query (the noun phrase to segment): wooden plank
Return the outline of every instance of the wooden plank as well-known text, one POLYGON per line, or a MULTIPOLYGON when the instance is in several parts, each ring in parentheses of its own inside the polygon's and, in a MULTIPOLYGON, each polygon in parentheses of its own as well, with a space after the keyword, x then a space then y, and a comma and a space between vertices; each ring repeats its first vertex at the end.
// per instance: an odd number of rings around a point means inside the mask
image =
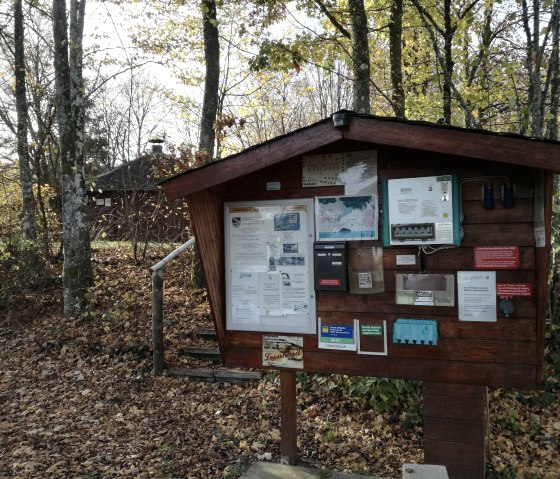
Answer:
POLYGON ((454 419, 467 420, 482 423, 486 406, 484 402, 481 398, 461 397, 454 396, 452 401, 449 396, 435 396, 423 394, 424 399, 423 406, 423 411, 425 416, 437 418, 454 419))
MULTIPOLYGON (((462 247, 438 251, 438 254, 428 255, 424 256, 424 264, 427 271, 432 272, 443 270, 459 271, 460 270, 470 270, 474 268, 474 247, 462 247)), ((396 259, 398 255, 412 255, 417 256, 418 248, 403 247, 384 248, 384 261, 383 265, 385 270, 396 270, 400 272, 410 269, 412 267, 396 266, 396 259)), ((532 247, 519 247, 520 259, 520 270, 535 270, 535 249, 532 247)), ((349 242, 349 248, 353 247, 355 243, 349 242)), ((476 246, 487 246, 486 244, 476 246)), ((419 266, 418 259, 416 267, 419 266)))
POLYGON ((486 468, 485 464, 481 465, 456 465, 452 464, 447 466, 447 471, 450 479, 484 479, 486 476, 486 468))
MULTIPOLYGON (((468 189, 471 184, 479 188, 472 199, 479 198, 481 185, 488 179, 493 183, 497 184, 505 182, 504 172, 512 183, 524 183, 534 170, 530 167, 510 164, 505 169, 502 163, 473 158, 469 158, 467 162, 461 157, 454 156, 452 152, 446 154, 423 150, 384 146, 378 149, 378 173, 380 177, 389 178, 401 178, 427 176, 436 176, 455 173, 461 181, 461 185, 468 189), (471 182, 474 177, 484 181, 471 182)), ((522 196, 526 196, 526 192, 522 192, 522 196)))
POLYGON ((464 201, 462 204, 462 211, 464 215, 463 225, 475 224, 510 223, 525 223, 533 221, 533 199, 516 199, 514 208, 503 208, 500 202, 496 201, 494 209, 484 209, 481 202, 464 201))
POLYGON ((421 150, 503 163, 556 170, 560 170, 560 145, 552 142, 534 141, 519 137, 503 136, 462 129, 444 128, 424 124, 412 123, 402 123, 398 125, 390 121, 368 117, 363 118, 351 116, 349 120, 349 125, 344 130, 344 137, 347 139, 421 150))
POLYGON ((477 443, 484 442, 485 438, 485 431, 484 422, 480 420, 462 420, 434 417, 427 417, 424 413, 423 433, 426 440, 440 440, 452 442, 456 442, 477 443))
MULTIPOLYGON (((536 365, 521 364, 515 365, 501 363, 435 360, 412 358, 399 358, 383 356, 365 356, 340 352, 308 351, 306 345, 313 340, 304 336, 304 354, 305 370, 314 373, 328 373, 339 374, 342 370, 345 374, 372 377, 378 377, 412 379, 448 383, 524 388, 534 388, 536 373, 536 365)), ((245 348, 229 347, 226 363, 227 367, 262 368, 262 347, 253 349, 245 348)))
POLYGON ((258 371, 245 371, 237 369, 233 370, 229 369, 226 370, 218 369, 214 371, 214 377, 216 382, 241 384, 253 381, 259 381, 262 377, 262 373, 258 371))
MULTIPOLYGON (((419 310, 420 306, 406 305, 398 305, 394 304, 395 298, 394 292, 389 292, 370 295, 352 295, 342 292, 326 292, 318 291, 316 295, 317 301, 317 313, 319 316, 325 312, 343 313, 343 312, 375 314, 377 316, 381 314, 391 314, 395 317, 418 317, 419 313, 426 317, 443 317, 457 314, 457 307, 438 307, 426 306, 419 310)), ((534 299, 525 300, 519 299, 516 303, 515 318, 527 318, 535 316, 536 306, 534 299)), ((512 317, 512 321, 516 320, 512 317)))
POLYGON ((195 379, 204 381, 209 382, 215 382, 214 371, 209 368, 174 368, 170 368, 169 371, 170 376, 175 377, 183 377, 195 379))
POLYGON ((474 386, 461 384, 439 383, 427 381, 423 383, 422 389, 423 395, 436 396, 460 397, 484 399, 486 396, 486 390, 478 386, 474 386))
POLYGON ((201 359, 206 359, 211 360, 214 362, 221 362, 221 354, 219 348, 192 347, 184 347, 183 352, 184 354, 194 358, 201 359))
MULTIPOLYGON (((532 179, 533 171, 531 168, 522 168, 522 174, 515 168, 508 167, 507 172, 507 177, 514 186, 516 203, 522 199, 532 199, 534 195, 534 187, 532 179)), ((479 181, 461 181, 461 198, 463 202, 468 201, 477 201, 481 204, 482 196, 482 187, 486 182, 486 178, 479 181)), ((504 176, 497 176, 493 178, 490 176, 488 180, 494 187, 495 197, 497 201, 501 196, 501 190, 500 186, 506 182, 504 176)), ((500 175, 499 171, 491 172, 491 174, 500 175)), ((504 171, 503 165, 500 165, 500 171, 504 171)), ((497 207, 499 207, 499 202, 496 201, 497 207)), ((485 173, 489 173, 487 169, 485 173)))
POLYGON ((391 358, 417 358, 439 360, 496 363, 504 363, 509 364, 513 367, 518 364, 535 364, 539 362, 536 357, 536 342, 516 341, 484 340, 458 339, 444 339, 438 342, 438 346, 410 345, 395 344, 389 340, 388 350, 391 358))
POLYGON ((442 441, 435 441, 428 439, 424 439, 424 459, 425 463, 434 464, 441 464, 448 467, 452 465, 470 466, 479 464, 484 457, 485 450, 484 445, 461 442, 457 443, 442 441))
MULTIPOLYGON (((437 317, 439 336, 443 339, 471 339, 487 341, 493 341, 497 340, 506 342, 511 341, 523 343, 527 349, 536 341, 536 325, 533 318, 498 318, 498 322, 485 324, 481 329, 478 323, 457 321, 456 317, 449 316, 447 317, 437 317)), ((373 314, 343 312, 339 313, 327 312, 321 312, 320 317, 325 324, 335 324, 351 326, 354 319, 360 320, 361 324, 369 324, 373 320, 388 320, 388 339, 391 341, 394 316, 390 314, 373 314)), ((235 347, 261 348, 262 342, 262 333, 228 331, 228 342, 235 347)), ((309 336, 310 340, 305 343, 305 350, 317 350, 317 340, 315 336, 309 336)), ((425 319, 426 315, 416 314, 406 316, 410 319, 425 319)))
POLYGON ((481 245, 502 246, 509 246, 513 245, 522 246, 534 246, 534 240, 533 225, 530 223, 509 223, 507 224, 479 224, 467 225, 464 227, 465 235, 461 244, 464 247, 473 247, 481 245))
POLYGON ((215 329, 211 328, 201 328, 196 331, 196 336, 203 339, 208 339, 213 340, 217 339, 217 337, 215 329))
POLYGON ((169 371, 170 376, 175 377, 185 377, 210 382, 223 382, 239 384, 262 379, 262 373, 255 371, 229 370, 216 370, 209 368, 170 368, 169 371))
MULTIPOLYGON (((539 358, 542 358, 544 354, 548 295, 548 283, 550 268, 551 244, 549 240, 551 236, 552 207, 553 187, 553 174, 550 172, 545 172, 544 179, 544 215, 546 246, 536 248, 536 261, 537 265, 536 278, 537 311, 536 314, 537 336, 537 353, 539 358)), ((542 378, 542 359, 538 369, 535 387, 539 388, 542 378)))
POLYGON ((188 197, 189 210, 200 256, 209 301, 214 321, 214 325, 218 338, 218 343, 222 356, 226 354, 224 339, 225 335, 225 300, 224 296, 225 286, 225 279, 224 274, 225 262, 223 248, 224 241, 223 226, 223 214, 221 198, 213 191, 204 191, 188 197))
POLYGON ((281 463, 293 465, 297 463, 297 406, 296 373, 292 370, 280 370, 281 416, 281 463))
MULTIPOLYGON (((482 471, 482 475, 473 475, 472 478, 484 478, 485 463, 486 461, 485 432, 487 404, 486 400, 487 396, 486 388, 482 386, 473 386, 433 382, 423 382, 424 437, 424 458, 427 463, 444 464, 449 470, 450 466, 458 466, 470 468, 470 472, 482 471)), ((450 473, 450 479, 455 477, 450 473)))

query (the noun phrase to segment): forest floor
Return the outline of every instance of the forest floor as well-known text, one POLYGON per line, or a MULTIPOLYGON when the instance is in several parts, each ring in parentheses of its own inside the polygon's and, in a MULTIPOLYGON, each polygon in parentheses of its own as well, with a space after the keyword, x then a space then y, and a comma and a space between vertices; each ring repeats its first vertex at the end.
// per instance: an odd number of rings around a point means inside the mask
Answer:
MULTIPOLYGON (((265 373, 262 380, 246 384, 211 383, 167 376, 153 377, 151 347, 151 280, 147 265, 157 262, 162 256, 154 256, 138 266, 124 250, 100 249, 94 252, 95 285, 88 290, 88 312, 67 321, 61 317, 61 288, 58 280, 42 291, 17 290, 0 318, 0 478, 182 478, 187 479, 238 478, 255 460, 280 460, 279 383, 275 373, 265 373)), ((300 374, 298 384, 298 435, 301 464, 318 468, 399 478, 402 463, 423 461, 421 419, 410 417, 410 411, 377 412, 362 401, 351 398, 340 377, 300 374)), ((560 478, 560 401, 559 372, 547 368, 546 391, 533 392, 499 389, 489 390, 489 453, 488 478, 560 478)), ((165 270, 166 363, 180 368, 206 365, 181 355, 182 347, 201 344, 195 333, 200 327, 212 327, 205 290, 189 288, 188 270, 183 260, 176 260, 165 270)))

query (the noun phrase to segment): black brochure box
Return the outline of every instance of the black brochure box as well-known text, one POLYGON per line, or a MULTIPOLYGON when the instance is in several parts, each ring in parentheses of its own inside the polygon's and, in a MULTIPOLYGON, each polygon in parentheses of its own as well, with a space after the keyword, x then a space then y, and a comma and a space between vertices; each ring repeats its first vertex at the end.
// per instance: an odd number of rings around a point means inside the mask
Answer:
POLYGON ((318 242, 314 244, 314 267, 315 289, 326 291, 347 291, 347 263, 346 246, 344 242, 318 242))

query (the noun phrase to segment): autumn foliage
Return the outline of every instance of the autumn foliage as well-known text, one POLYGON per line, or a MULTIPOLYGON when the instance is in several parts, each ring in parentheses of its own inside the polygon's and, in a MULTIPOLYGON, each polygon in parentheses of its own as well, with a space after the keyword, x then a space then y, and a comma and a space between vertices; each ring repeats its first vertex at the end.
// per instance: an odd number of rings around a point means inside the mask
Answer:
MULTIPOLYGON (((59 285, 53 280, 37 288, 22 288, 20 296, 4 306, 0 321, 0 477, 37 478, 123 478, 185 478, 200 479, 237 478, 255 460, 280 460, 279 379, 274 372, 266 373, 261 381, 244 385, 209 383, 177 378, 152 376, 150 308, 151 285, 148 267, 168 252, 151 250, 146 263, 138 266, 128 248, 103 248, 94 244, 95 283, 87 292, 88 307, 83 315, 63 321, 59 285)), ((417 388, 378 380, 377 403, 368 401, 375 394, 359 394, 360 387, 368 380, 370 388, 377 387, 372 380, 339 376, 300 374, 298 378, 298 408, 299 452, 302 464, 322 469, 357 472, 399 478, 402 462, 423 462, 421 410, 421 398, 417 388), (400 395, 396 402, 390 397, 385 409, 379 407, 387 393, 400 395)), ((560 443, 560 333, 549 330, 546 377, 542 392, 492 389, 489 396, 488 478, 557 478, 560 465, 558 450, 560 443)), ((195 335, 200 327, 212 327, 205 290, 191 288, 189 271, 191 258, 188 254, 169 264, 165 271, 165 311, 166 363, 178 367, 210 367, 210 363, 185 357, 181 350, 188 345, 211 345, 195 335)))

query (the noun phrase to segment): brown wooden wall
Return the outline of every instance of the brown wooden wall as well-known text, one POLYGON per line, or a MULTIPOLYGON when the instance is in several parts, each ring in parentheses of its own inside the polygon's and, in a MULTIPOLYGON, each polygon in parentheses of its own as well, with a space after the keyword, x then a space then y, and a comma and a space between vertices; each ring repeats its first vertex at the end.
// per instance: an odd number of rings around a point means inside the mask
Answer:
MULTIPOLYGON (((534 248, 533 218, 535 169, 513 165, 438 155, 403 149, 378 148, 378 177, 395 178, 455 174, 462 178, 486 177, 498 188, 506 175, 515 186, 515 208, 505 209, 500 198, 496 200, 494 209, 484 210, 481 200, 482 181, 463 182, 461 191, 464 237, 460 247, 442 251, 426 257, 424 265, 427 273, 455 273, 459 270, 474 270, 474 246, 520 246, 520 269, 496 272, 497 282, 533 283, 534 296, 530 298, 515 298, 516 313, 507 319, 498 310, 498 322, 492 323, 458 321, 458 307, 403 306, 395 304, 395 273, 418 273, 418 268, 396 266, 396 254, 417 254, 417 247, 388 247, 384 249, 385 293, 356 296, 347 292, 317 292, 317 315, 325 322, 350 325, 355 317, 365 324, 371 320, 387 320, 388 356, 368 356, 350 352, 318 349, 317 335, 304 335, 304 367, 306 371, 343 373, 370 376, 406 378, 437 382, 534 388, 539 384, 544 332, 546 282, 548 267, 547 248, 534 248), (394 345, 391 340, 394 320, 398 317, 436 319, 438 323, 439 342, 438 346, 394 345)), ((229 366, 262 367, 262 333, 225 331, 225 295, 223 233, 223 202, 313 197, 343 194, 343 187, 302 188, 301 158, 295 158, 193 195, 188 198, 194 228, 202 258, 211 303, 225 361, 229 366), (281 191, 266 192, 266 182, 281 182, 281 191)), ((314 153, 370 149, 376 149, 373 144, 344 144, 314 153)), ((381 240, 349 242, 347 247, 382 246, 381 240)), ((547 198, 550 198, 551 174, 546 174, 547 198)), ((547 202, 547 214, 550 218, 550 206, 547 202)))

